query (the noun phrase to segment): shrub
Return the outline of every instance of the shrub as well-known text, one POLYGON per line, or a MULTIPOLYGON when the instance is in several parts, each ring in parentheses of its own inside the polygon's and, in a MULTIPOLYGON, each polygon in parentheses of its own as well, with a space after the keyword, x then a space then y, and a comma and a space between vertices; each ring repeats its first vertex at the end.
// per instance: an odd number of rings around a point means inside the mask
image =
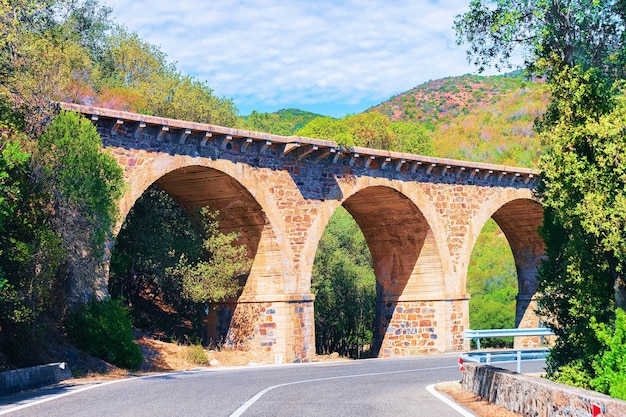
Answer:
POLYGON ((191 363, 197 365, 207 365, 209 361, 205 349, 201 345, 195 344, 186 348, 185 355, 186 360, 191 363))
POLYGON ((598 324, 594 322, 592 326, 598 338, 606 349, 595 357, 592 364, 597 376, 591 382, 593 387, 598 391, 609 395, 615 398, 626 400, 626 312, 620 309, 616 309, 616 321, 613 326, 609 326, 603 323, 598 324))
POLYGON ((65 323, 67 334, 76 346, 90 354, 122 368, 135 369, 142 363, 143 357, 139 346, 133 342, 133 336, 131 323, 128 312, 118 301, 109 299, 101 302, 92 302, 78 307, 69 313, 65 323))
POLYGON ((571 386, 586 389, 591 389, 590 383, 591 377, 589 370, 585 368, 585 366, 581 360, 577 360, 563 366, 556 371, 551 378, 557 382, 571 386))

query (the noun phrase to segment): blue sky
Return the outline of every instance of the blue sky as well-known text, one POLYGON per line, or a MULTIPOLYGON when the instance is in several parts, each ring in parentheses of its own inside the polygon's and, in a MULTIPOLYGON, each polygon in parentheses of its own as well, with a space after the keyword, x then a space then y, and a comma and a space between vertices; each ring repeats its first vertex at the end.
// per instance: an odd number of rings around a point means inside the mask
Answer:
POLYGON ((359 113, 395 95, 431 80, 476 72, 467 62, 464 47, 456 45, 453 26, 454 16, 467 10, 469 0, 236 0, 101 0, 112 8, 115 21, 138 33, 140 38, 159 47, 182 72, 208 82, 216 95, 232 98, 243 116, 253 111, 273 112, 283 108, 296 108, 336 117, 359 113))

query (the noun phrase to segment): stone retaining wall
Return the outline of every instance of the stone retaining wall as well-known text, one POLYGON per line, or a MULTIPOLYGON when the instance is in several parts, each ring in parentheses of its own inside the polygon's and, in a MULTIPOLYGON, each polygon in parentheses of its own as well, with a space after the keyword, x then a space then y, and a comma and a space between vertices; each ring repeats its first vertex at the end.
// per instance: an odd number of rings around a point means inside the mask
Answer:
POLYGON ((506 370, 486 365, 480 365, 472 363, 465 363, 461 381, 463 388, 476 394, 486 400, 523 416, 560 417, 590 417, 599 414, 593 414, 593 407, 605 411, 599 416, 610 417, 626 417, 626 401, 617 400, 605 395, 582 389, 576 388, 539 378, 519 374, 506 370))
POLYGON ((72 378, 71 372, 66 363, 51 363, 53 364, 43 365, 15 370, 0 373, 0 395, 43 386, 56 383, 64 380, 72 378))

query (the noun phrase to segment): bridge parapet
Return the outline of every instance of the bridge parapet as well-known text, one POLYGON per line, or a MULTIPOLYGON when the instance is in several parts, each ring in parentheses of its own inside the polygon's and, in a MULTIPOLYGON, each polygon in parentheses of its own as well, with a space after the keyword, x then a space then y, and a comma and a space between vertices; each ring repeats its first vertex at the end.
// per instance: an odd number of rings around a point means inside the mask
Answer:
POLYGON ((122 124, 131 130, 134 137, 138 139, 147 127, 157 128, 156 136, 161 139, 166 135, 182 144, 195 140, 201 146, 206 146, 209 141, 224 149, 230 143, 236 143, 239 150, 245 152, 254 146, 260 154, 270 147, 280 146, 279 155, 283 157, 292 154, 297 161, 306 158, 318 161, 327 158, 336 163, 341 162, 350 166, 360 167, 373 170, 392 170, 398 172, 439 176, 450 175, 485 181, 489 180, 500 183, 520 183, 532 186, 539 176, 539 172, 533 169, 425 156, 370 148, 342 146, 333 141, 299 136, 284 136, 207 124, 179 120, 70 103, 59 103, 61 109, 82 113, 93 121, 107 120, 110 135, 115 137, 122 124))

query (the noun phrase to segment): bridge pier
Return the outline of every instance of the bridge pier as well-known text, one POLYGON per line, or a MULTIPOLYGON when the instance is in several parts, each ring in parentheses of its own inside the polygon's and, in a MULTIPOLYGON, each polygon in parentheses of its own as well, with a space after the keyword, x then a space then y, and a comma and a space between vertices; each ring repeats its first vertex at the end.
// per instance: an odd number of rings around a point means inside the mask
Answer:
POLYGON ((313 295, 277 295, 273 297, 266 296, 254 299, 241 299, 226 303, 222 303, 210 312, 207 322, 209 338, 220 341, 223 347, 230 349, 250 352, 254 360, 261 362, 288 362, 308 362, 314 359, 315 351, 313 295))
POLYGON ((465 329, 464 323, 468 321, 468 298, 452 300, 420 300, 406 301, 382 300, 377 306, 377 318, 378 328, 374 340, 374 348, 379 349, 378 356, 383 358, 441 353, 451 351, 461 351, 469 349, 469 341, 465 342, 463 333, 465 329))

